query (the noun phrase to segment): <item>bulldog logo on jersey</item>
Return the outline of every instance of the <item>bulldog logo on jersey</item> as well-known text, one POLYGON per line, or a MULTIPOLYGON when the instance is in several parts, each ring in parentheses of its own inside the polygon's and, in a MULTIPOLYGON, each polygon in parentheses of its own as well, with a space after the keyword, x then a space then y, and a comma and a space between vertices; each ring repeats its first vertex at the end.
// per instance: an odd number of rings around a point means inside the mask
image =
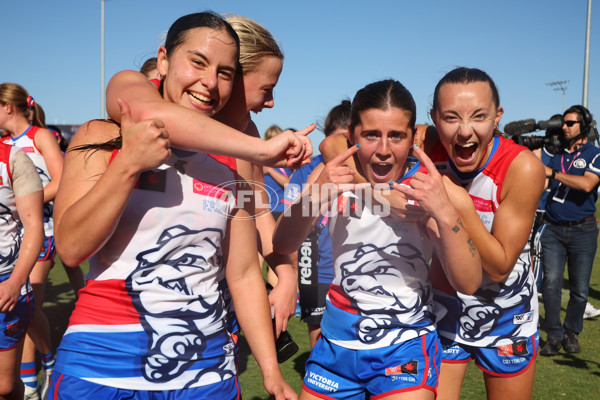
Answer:
MULTIPOLYGON (((204 351, 213 354, 221 354, 219 363, 226 365, 222 344, 221 352, 210 346, 211 339, 216 339, 219 343, 229 343, 228 334, 225 325, 225 307, 218 287, 209 288, 205 287, 215 272, 213 266, 222 264, 222 260, 219 256, 218 245, 223 235, 222 230, 215 228, 192 230, 180 224, 164 230, 156 242, 156 246, 140 253, 137 257, 138 265, 128 278, 126 285, 134 305, 140 315, 140 322, 148 336, 148 356, 144 357, 142 372, 144 377, 150 382, 159 383, 167 382, 181 376, 199 360, 203 359, 204 351), (206 325, 199 327, 200 322, 206 325)), ((235 374, 224 367, 221 372, 200 369, 193 379, 195 383, 202 375, 220 373, 224 379, 235 374)))

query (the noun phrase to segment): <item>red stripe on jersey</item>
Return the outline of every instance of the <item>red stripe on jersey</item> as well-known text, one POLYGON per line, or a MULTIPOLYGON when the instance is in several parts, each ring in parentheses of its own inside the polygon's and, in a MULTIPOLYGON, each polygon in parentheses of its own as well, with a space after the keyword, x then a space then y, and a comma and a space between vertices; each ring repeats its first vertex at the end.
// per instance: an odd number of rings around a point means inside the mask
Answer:
POLYGON ((83 289, 80 290, 78 301, 69 321, 69 325, 89 324, 98 325, 113 325, 136 324, 140 322, 139 314, 135 308, 129 295, 125 287, 125 281, 118 279, 96 281, 92 280, 88 281, 83 289))
POLYGON ((347 294, 344 293, 339 285, 335 285, 331 284, 329 290, 328 295, 330 300, 332 304, 341 309, 350 313, 354 314, 358 314, 358 311, 351 306, 351 301, 347 294))

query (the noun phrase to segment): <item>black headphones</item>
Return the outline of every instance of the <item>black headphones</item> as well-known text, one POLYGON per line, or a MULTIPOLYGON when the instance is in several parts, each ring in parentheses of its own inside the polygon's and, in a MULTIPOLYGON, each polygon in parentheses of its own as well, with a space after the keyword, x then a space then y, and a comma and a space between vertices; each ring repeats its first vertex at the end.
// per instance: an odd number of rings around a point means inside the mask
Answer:
POLYGON ((583 120, 581 121, 584 126, 581 127, 581 136, 585 136, 589 139, 587 140, 599 142, 598 132, 595 126, 595 122, 592 115, 589 110, 585 107, 581 105, 572 105, 567 111, 575 109, 583 120))

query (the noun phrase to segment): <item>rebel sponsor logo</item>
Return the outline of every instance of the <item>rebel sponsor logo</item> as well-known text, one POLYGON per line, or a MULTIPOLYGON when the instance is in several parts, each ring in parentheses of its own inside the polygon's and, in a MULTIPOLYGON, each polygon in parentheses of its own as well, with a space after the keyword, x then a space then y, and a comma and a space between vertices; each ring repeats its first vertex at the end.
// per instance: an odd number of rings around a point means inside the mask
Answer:
POLYGON ((386 368, 386 375, 392 375, 409 374, 414 375, 418 374, 418 361, 414 360, 407 363, 399 365, 394 367, 386 368))
POLYGON ((165 192, 166 184, 166 170, 149 170, 141 173, 135 186, 136 189, 152 191, 159 192, 165 192))
POLYGON ((523 356, 529 354, 527 347, 527 341, 522 341, 507 345, 497 347, 499 356, 502 357, 523 356))
POLYGON ((298 252, 298 264, 300 275, 300 281, 302 285, 309 285, 313 284, 313 275, 315 267, 315 256, 313 250, 315 244, 313 238, 309 235, 302 244, 298 252))
POLYGON ((0 185, 3 185, 3 179, 4 178, 0 177, 0 185))
POLYGON ((35 153, 35 148, 32 146, 27 146, 20 148, 27 153, 35 153))

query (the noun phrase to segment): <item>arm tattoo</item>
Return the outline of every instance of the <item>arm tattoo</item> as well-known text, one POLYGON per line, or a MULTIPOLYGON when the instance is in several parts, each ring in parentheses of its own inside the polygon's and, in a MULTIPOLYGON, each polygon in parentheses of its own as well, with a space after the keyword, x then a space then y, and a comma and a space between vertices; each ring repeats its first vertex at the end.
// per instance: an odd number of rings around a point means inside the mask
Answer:
POLYGON ((475 256, 477 249, 475 245, 471 239, 472 238, 468 238, 467 242, 469 246, 469 250, 472 256, 475 256))
POLYGON ((464 228, 464 226, 460 218, 460 216, 457 220, 457 224, 452 227, 452 229, 454 233, 458 233, 462 227, 463 230, 464 228))

